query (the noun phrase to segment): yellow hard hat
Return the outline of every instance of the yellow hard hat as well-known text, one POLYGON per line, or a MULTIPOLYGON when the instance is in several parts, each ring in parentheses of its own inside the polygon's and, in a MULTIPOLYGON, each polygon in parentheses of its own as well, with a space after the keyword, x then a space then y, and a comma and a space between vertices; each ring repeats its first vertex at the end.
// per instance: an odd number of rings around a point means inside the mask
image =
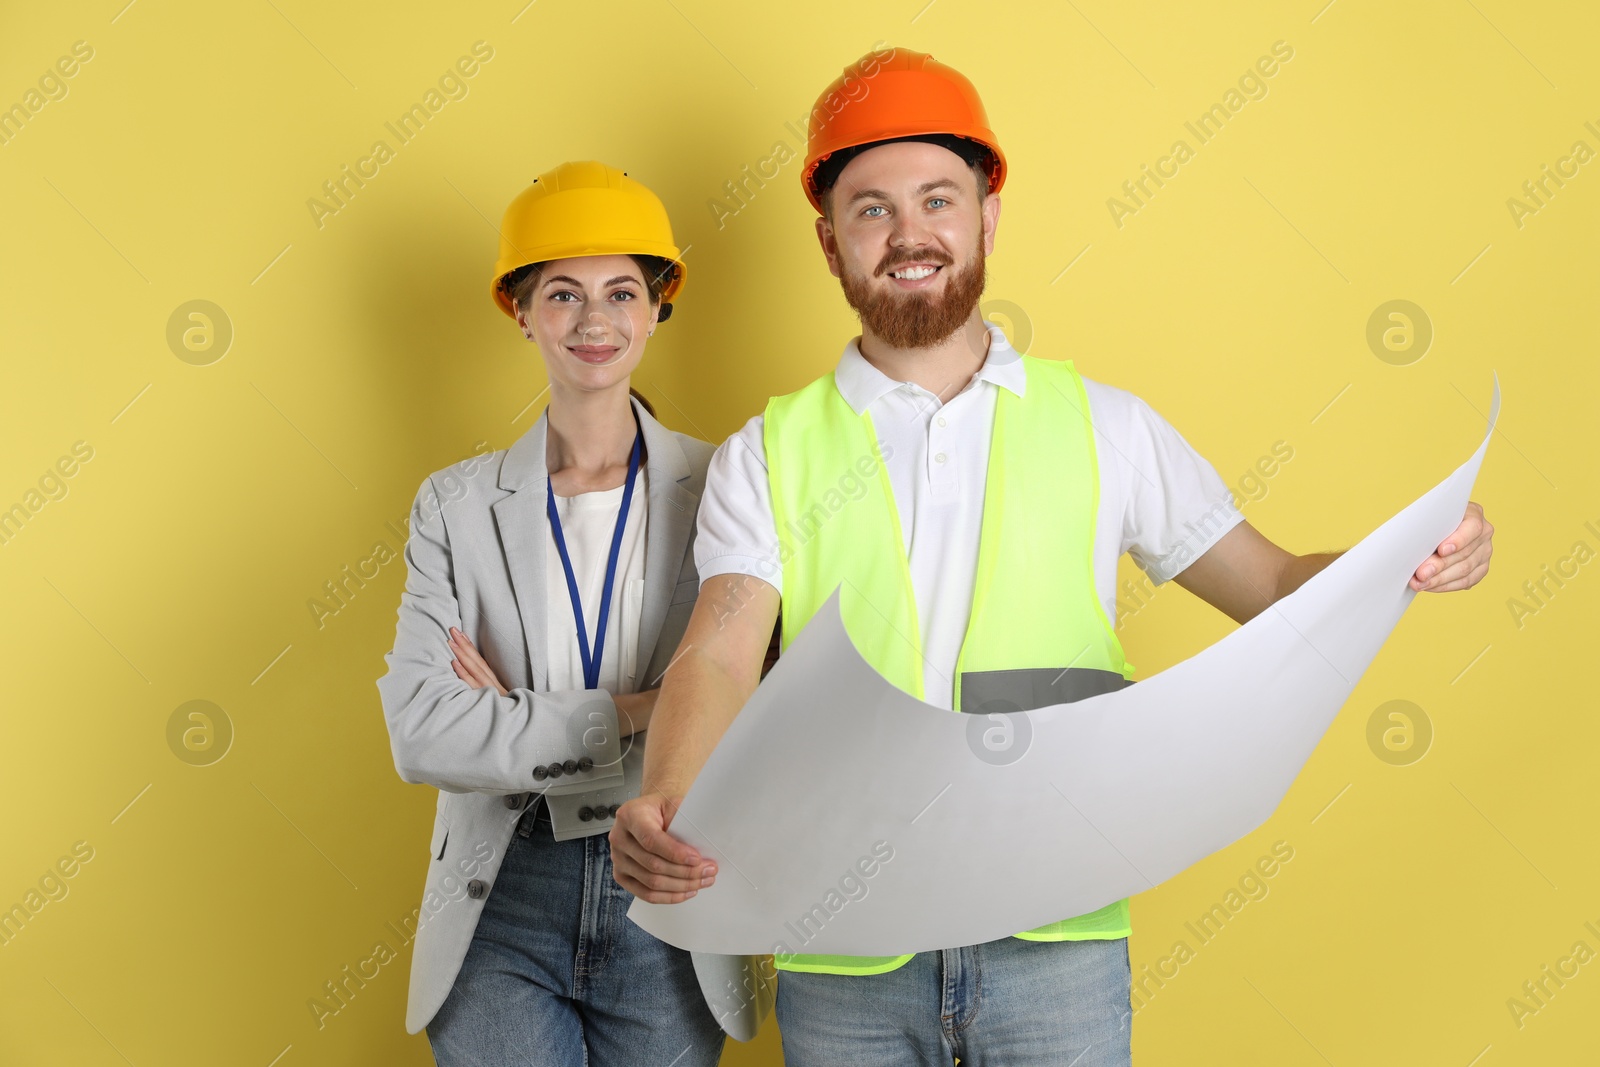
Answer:
POLYGON ((652 191, 620 170, 593 161, 565 163, 536 177, 535 182, 514 199, 503 215, 499 253, 491 285, 492 299, 509 316, 515 317, 509 295, 501 287, 505 276, 525 265, 563 258, 620 254, 643 254, 670 260, 675 268, 660 297, 664 305, 682 288, 686 270, 672 235, 665 207, 652 191))

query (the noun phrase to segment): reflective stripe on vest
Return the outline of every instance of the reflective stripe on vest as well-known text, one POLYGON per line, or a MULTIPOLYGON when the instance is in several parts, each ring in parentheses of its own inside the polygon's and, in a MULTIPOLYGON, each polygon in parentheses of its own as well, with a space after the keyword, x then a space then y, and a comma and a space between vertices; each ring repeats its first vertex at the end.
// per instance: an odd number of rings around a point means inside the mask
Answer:
MULTIPOLYGON (((956 667, 955 710, 971 712, 1028 710, 1122 688, 1133 675, 1095 589, 1093 552, 1100 483, 1085 387, 1071 363, 1021 356, 1026 373, 1023 397, 997 386, 972 605, 956 667)), ((862 657, 897 687, 924 700, 922 638, 900 520, 883 454, 868 413, 855 414, 828 373, 797 392, 770 399, 764 414, 764 444, 782 567, 782 645, 785 649, 841 582, 840 611, 846 629, 862 657)), ((1013 935, 1040 941, 1118 938, 1130 934, 1127 898, 1098 910, 1013 935)), ((873 957, 779 953, 774 963, 782 970, 861 975, 894 971, 913 956, 873 957)))

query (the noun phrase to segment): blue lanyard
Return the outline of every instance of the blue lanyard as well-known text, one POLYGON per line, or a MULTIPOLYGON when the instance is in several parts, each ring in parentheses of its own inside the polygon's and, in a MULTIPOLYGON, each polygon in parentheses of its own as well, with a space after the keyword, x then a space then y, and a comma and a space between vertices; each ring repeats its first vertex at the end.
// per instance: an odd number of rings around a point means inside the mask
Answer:
POLYGON ((567 586, 575 618, 586 689, 598 689, 600 668, 614 582, 624 530, 634 488, 634 481, 640 465, 642 435, 636 430, 627 477, 609 553, 597 623, 592 657, 578 588, 556 506, 553 488, 547 479, 547 510, 551 530, 564 568, 567 586))

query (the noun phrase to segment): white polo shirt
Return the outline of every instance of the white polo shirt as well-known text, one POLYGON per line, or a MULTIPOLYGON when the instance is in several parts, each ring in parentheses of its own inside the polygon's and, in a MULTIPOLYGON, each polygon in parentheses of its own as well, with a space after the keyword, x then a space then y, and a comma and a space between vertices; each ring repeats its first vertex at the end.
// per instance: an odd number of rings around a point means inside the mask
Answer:
MULTIPOLYGON (((945 403, 917 384, 890 379, 861 356, 857 337, 846 346, 834 373, 839 392, 855 412, 870 411, 899 512, 924 645, 925 701, 951 709, 955 668, 971 609, 995 398, 1001 388, 1023 396, 1026 386, 1024 367, 999 326, 990 326, 987 359, 963 389, 945 403)), ((1243 518, 1225 482, 1170 424, 1134 394, 1085 378, 1100 479, 1094 558, 1095 586, 1109 619, 1115 624, 1117 560, 1127 551, 1158 585, 1175 576, 1243 518)), ((701 580, 728 572, 756 576, 782 592, 782 571, 765 458, 762 415, 756 415, 714 452, 699 509, 695 556, 701 580)))

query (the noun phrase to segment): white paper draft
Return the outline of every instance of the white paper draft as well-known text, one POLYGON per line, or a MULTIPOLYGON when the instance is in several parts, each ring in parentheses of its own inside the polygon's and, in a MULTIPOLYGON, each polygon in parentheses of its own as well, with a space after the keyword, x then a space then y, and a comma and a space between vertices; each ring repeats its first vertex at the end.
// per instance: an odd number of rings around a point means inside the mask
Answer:
POLYGON ((1485 438, 1465 464, 1294 592, 1208 649, 1144 681, 1116 692, 1003 717, 955 713, 926 704, 888 684, 855 650, 841 622, 837 590, 797 637, 733 722, 686 798, 670 829, 720 865, 716 884, 681 905, 634 903, 627 914, 649 933, 685 950, 737 954, 784 952, 889 955, 975 944, 1090 911, 1152 887, 1255 829, 1270 817, 1413 597, 1407 579, 1460 522, 1500 409, 1497 376, 1485 438), (1013 727, 1016 762, 998 765, 982 758, 981 730, 1013 727))

